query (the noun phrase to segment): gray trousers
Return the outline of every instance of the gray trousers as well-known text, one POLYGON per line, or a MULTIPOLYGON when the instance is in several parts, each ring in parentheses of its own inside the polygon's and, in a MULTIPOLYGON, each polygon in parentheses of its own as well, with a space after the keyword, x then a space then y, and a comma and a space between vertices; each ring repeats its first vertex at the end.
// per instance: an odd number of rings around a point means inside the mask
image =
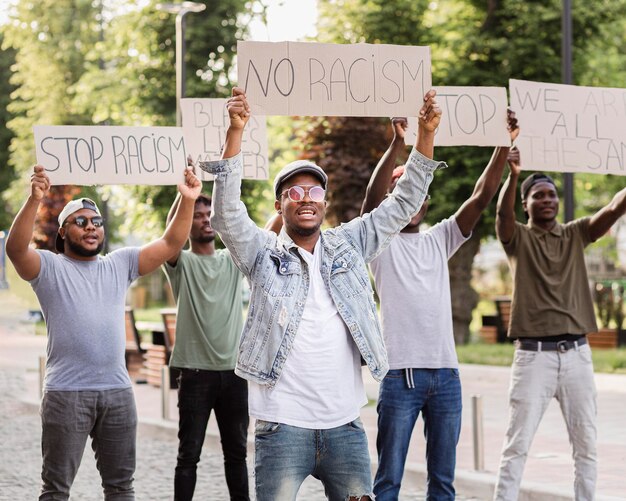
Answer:
POLYGON ((137 417, 133 392, 131 388, 100 391, 47 391, 43 397, 40 411, 42 423, 42 487, 39 500, 68 500, 71 488, 81 462, 88 436, 92 437, 92 445, 98 470, 102 479, 105 500, 134 501, 133 476, 135 469, 135 456, 137 417))
POLYGON ((511 376, 509 425, 502 453, 494 497, 494 501, 513 501, 518 499, 521 480, 529 449, 536 431, 546 409, 553 398, 558 400, 566 424, 573 453, 574 465, 574 492, 576 501, 593 501, 595 497, 595 488, 597 473, 596 428, 596 392, 590 346, 586 344, 563 353, 556 351, 534 351, 516 350, 511 376))

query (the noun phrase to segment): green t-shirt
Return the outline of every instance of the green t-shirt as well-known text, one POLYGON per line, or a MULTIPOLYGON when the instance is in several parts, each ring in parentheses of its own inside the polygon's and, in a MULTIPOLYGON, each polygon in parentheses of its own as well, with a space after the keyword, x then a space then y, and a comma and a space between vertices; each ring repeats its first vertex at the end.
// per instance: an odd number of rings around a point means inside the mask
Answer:
POLYGON ((182 251, 174 268, 166 263, 164 269, 171 285, 177 304, 176 340, 170 362, 171 367, 211 370, 232 370, 236 365, 237 349, 243 325, 242 302, 242 280, 243 276, 236 266, 227 250, 218 250, 212 255, 199 255, 189 251, 182 251))
POLYGON ((525 225, 517 222, 511 240, 503 245, 508 257, 514 281, 509 337, 541 337, 568 334, 586 334, 597 330, 594 311, 584 258, 584 249, 591 241, 589 234, 589 226, 590 218, 583 218, 563 225, 557 223, 551 231, 546 231, 529 223, 525 225))

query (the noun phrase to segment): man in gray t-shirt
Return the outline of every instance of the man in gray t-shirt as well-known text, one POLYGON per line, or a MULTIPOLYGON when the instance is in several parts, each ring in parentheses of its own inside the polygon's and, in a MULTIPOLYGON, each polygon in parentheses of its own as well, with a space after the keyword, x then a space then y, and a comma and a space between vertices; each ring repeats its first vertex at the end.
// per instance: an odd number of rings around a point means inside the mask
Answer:
POLYGON ((162 237, 140 248, 125 248, 100 257, 105 237, 102 217, 96 203, 86 198, 71 200, 58 217, 60 228, 55 242, 58 254, 29 248, 38 207, 51 186, 43 166, 37 165, 31 178, 30 195, 13 222, 6 244, 6 251, 20 277, 30 282, 38 298, 46 321, 48 340, 44 394, 41 405, 43 467, 40 500, 67 500, 80 463, 88 436, 92 437, 92 444, 106 499, 134 500, 133 477, 135 466, 136 411, 130 379, 125 369, 125 331, 124 308, 126 291, 133 280, 156 269, 181 248, 188 235, 193 213, 194 201, 201 189, 201 183, 191 170, 185 171, 185 183, 179 185, 182 201, 174 218, 162 237))
MULTIPOLYGON (((382 329, 389 360, 390 369, 381 384, 378 405, 378 428, 377 445, 379 465, 373 486, 377 501, 397 500, 399 493, 410 439, 416 421, 421 411, 424 421, 428 478, 427 497, 438 501, 455 500, 454 475, 457 445, 461 423, 462 396, 452 326, 451 298, 447 263, 449 259, 470 236, 483 210, 487 207, 499 186, 509 148, 496 148, 489 163, 476 183, 473 194, 452 216, 422 233, 418 230, 428 208, 428 199, 410 222, 390 244, 370 265, 381 304, 382 329)), ((405 119, 393 118, 394 140, 372 175, 363 205, 362 214, 374 210, 394 187, 404 167, 394 169, 397 155, 404 147, 405 119)), ((434 132, 438 122, 419 127, 417 148, 425 157, 433 158, 434 132)), ((511 112, 508 119, 512 139, 517 136, 517 124, 511 112)))

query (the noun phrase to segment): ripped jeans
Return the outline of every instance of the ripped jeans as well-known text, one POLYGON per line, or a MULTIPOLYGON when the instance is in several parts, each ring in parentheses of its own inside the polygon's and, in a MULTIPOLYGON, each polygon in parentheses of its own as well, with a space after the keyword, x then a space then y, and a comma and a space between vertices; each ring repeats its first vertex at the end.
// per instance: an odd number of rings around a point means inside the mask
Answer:
POLYGON ((298 490, 306 478, 310 475, 320 480, 324 486, 326 497, 331 501, 346 501, 350 499, 374 499, 372 492, 372 482, 367 437, 360 419, 335 428, 320 430, 300 428, 283 424, 257 420, 255 427, 255 484, 257 501, 295 501, 298 490))

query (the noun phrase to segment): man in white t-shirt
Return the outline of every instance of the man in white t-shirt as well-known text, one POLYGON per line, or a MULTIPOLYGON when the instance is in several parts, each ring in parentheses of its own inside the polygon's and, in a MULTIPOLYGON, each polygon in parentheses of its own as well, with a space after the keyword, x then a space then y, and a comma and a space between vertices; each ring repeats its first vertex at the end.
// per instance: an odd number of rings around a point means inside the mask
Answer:
MULTIPOLYGON (((251 298, 239 348, 236 373, 249 381, 249 413, 255 419, 255 488, 257 501, 293 501, 304 479, 312 475, 324 484, 326 496, 333 501, 373 499, 371 474, 367 438, 359 418, 360 408, 367 402, 361 375, 361 358, 379 381, 387 371, 387 360, 366 265, 410 220, 424 201, 434 171, 444 165, 425 158, 416 151, 411 153, 405 173, 398 182, 396 192, 375 211, 335 228, 321 231, 326 209, 325 192, 328 179, 322 168, 309 161, 302 160, 286 165, 274 180, 275 207, 285 224, 279 234, 260 229, 249 217, 240 198, 241 170, 241 138, 249 116, 249 107, 242 89, 235 88, 227 104, 230 120, 222 161, 199 164, 215 176, 212 223, 230 252, 234 261, 251 283, 251 298)), ((432 90, 427 94, 420 116, 420 123, 440 118, 432 90)))
MULTIPOLYGON (((377 445, 379 466, 373 486, 377 501, 398 500, 410 438, 420 411, 424 421, 428 478, 427 499, 442 501, 455 499, 454 478, 456 450, 461 424, 462 396, 454 341, 448 268, 447 261, 470 236, 483 211, 488 205, 499 187, 509 147, 498 147, 476 184, 473 194, 453 216, 422 232, 418 230, 428 208, 428 199, 420 211, 382 253, 370 263, 381 305, 382 327, 389 360, 390 369, 381 384, 378 405, 378 428, 377 445)), ((372 175, 363 205, 362 214, 374 210, 394 188, 405 167, 395 168, 397 154, 403 150, 406 119, 393 118, 394 139, 372 175)), ((418 144, 419 152, 430 159, 433 155, 433 140, 418 144)), ((512 141, 517 136, 518 130, 513 112, 509 112, 508 123, 512 141)))

